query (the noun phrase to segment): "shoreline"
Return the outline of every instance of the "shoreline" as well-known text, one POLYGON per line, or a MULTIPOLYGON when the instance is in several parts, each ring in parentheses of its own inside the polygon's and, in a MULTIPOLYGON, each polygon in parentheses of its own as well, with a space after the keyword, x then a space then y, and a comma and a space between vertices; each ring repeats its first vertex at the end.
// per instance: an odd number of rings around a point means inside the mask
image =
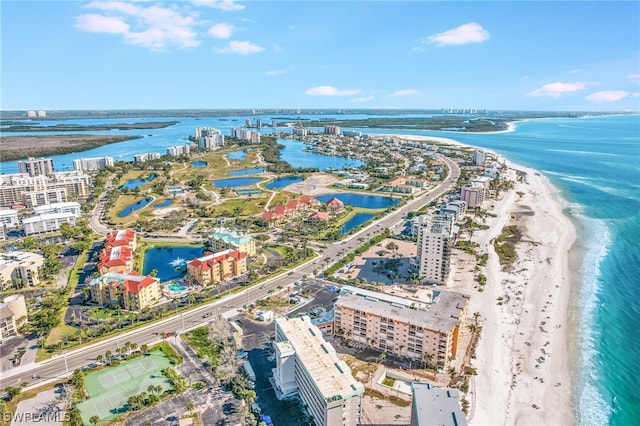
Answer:
MULTIPOLYGON (((486 271, 488 282, 483 292, 475 291, 473 279, 453 281, 457 274, 464 274, 463 265, 453 264, 447 288, 472 294, 469 312, 481 312, 483 330, 477 349, 477 358, 472 362, 479 375, 473 378, 472 415, 468 423, 475 425, 516 424, 536 424, 559 425, 572 424, 576 417, 574 370, 579 349, 575 340, 578 316, 570 301, 578 292, 580 278, 572 267, 578 259, 576 246, 578 226, 566 212, 569 204, 547 177, 534 169, 514 163, 493 151, 482 148, 507 164, 509 177, 516 181, 513 189, 503 194, 497 199, 485 200, 497 217, 487 219, 489 229, 474 236, 473 240, 480 244, 479 251, 489 253, 486 271), (523 232, 522 241, 516 244, 518 259, 514 270, 506 273, 500 266, 492 242, 507 225, 517 225, 523 232), (521 183, 515 180, 517 172, 526 173, 521 183)), ((473 146, 449 138, 406 135, 386 135, 395 138, 429 141, 473 148, 473 146)))

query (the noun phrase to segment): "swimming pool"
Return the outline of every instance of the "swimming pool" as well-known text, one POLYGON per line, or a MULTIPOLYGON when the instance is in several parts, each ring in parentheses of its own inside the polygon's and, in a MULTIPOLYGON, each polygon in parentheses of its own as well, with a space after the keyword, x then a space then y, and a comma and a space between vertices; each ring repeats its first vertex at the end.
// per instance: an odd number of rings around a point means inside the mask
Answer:
POLYGON ((170 291, 178 293, 182 293, 186 291, 186 289, 182 286, 179 284, 169 284, 167 287, 170 291))

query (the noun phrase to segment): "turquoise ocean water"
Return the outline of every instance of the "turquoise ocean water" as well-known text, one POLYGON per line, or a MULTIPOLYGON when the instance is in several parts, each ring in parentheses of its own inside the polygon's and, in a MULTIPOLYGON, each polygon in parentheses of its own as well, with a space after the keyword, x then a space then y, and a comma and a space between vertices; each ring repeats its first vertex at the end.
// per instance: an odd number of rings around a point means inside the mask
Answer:
MULTIPOLYGON (((580 425, 627 425, 640 423, 640 393, 636 388, 640 381, 640 332, 640 221, 640 116, 607 116, 587 118, 535 120, 517 123, 515 131, 495 134, 357 129, 366 133, 398 133, 447 137, 472 145, 494 150, 514 162, 537 169, 550 179, 568 202, 567 212, 575 221, 579 235, 574 251, 576 284, 571 308, 576 319, 572 342, 576 350, 573 364, 568 367, 574 372, 576 419, 580 425)), ((185 143, 195 127, 210 126, 219 128, 228 136, 231 127, 241 126, 246 118, 272 121, 270 116, 236 117, 231 121, 217 117, 199 119, 176 117, 177 125, 164 129, 138 131, 145 138, 110 145, 82 153, 82 157, 109 155, 118 160, 131 160, 134 154, 152 151, 164 153, 167 146, 185 143)), ((81 155, 53 156, 56 171, 70 167, 72 159, 81 155)), ((314 156, 314 161, 320 168, 331 167, 335 157, 314 156)), ((2 162, 0 166, 0 173, 17 173, 17 162, 2 162)), ((92 124, 109 120, 71 120, 79 123, 92 124)), ((366 118, 362 116, 342 115, 335 118, 366 118)), ((161 121, 169 119, 149 117, 140 120, 161 121)), ((296 166, 294 158, 285 158, 296 166)))

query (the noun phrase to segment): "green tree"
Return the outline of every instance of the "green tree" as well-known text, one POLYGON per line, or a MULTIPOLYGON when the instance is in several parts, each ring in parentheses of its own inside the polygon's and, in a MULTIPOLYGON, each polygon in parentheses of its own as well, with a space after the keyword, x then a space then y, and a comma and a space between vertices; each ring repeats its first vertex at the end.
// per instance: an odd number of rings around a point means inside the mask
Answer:
POLYGON ((91 416, 91 419, 90 417, 89 422, 93 425, 97 425, 100 421, 100 417, 97 415, 93 415, 95 416, 91 416))

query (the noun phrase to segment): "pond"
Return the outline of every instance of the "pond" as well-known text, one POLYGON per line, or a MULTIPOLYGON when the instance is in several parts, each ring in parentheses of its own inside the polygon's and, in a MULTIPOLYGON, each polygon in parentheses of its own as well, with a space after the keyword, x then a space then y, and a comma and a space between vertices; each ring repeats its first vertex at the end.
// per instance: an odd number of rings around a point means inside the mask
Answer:
POLYGON ((166 207, 172 204, 173 204, 174 201, 170 199, 168 199, 166 200, 161 202, 154 205, 154 208, 161 208, 166 207))
POLYGON ((239 151, 231 152, 227 154, 227 157, 232 160, 244 160, 246 157, 247 150, 242 150, 244 151, 239 151))
POLYGON ((356 168, 364 164, 361 160, 322 154, 304 150, 311 148, 311 145, 306 145, 301 141, 293 139, 289 139, 277 138, 278 144, 282 144, 284 147, 280 152, 280 159, 287 162, 293 167, 312 168, 317 168, 321 171, 328 169, 337 170, 351 168, 356 168))
POLYGON ((135 203, 129 205, 124 208, 118 215, 118 217, 123 218, 128 216, 134 212, 135 211, 143 208, 155 200, 154 199, 153 197, 147 197, 135 203))
POLYGON ((202 168, 206 167, 208 166, 208 162, 204 161, 192 161, 191 164, 193 167, 202 168))
POLYGON ((203 255, 204 251, 204 246, 167 246, 165 247, 152 247, 147 250, 144 255, 144 260, 143 275, 150 274, 153 269, 157 270, 157 277, 163 282, 181 278, 186 274, 186 262, 203 255))
POLYGON ((232 188, 252 185, 258 183, 264 179, 258 178, 229 178, 227 179, 223 179, 217 180, 213 182, 213 186, 219 188, 228 187, 232 188))
POLYGON ((341 201, 346 205, 363 208, 376 209, 385 209, 392 205, 398 204, 400 200, 397 198, 391 198, 387 196, 358 194, 354 193, 335 193, 331 194, 327 194, 315 197, 318 200, 324 203, 330 199, 335 197, 341 201))
POLYGON ((146 183, 151 181, 156 178, 156 174, 151 174, 150 176, 145 179, 133 179, 127 180, 121 187, 120 185, 120 189, 124 189, 125 188, 131 190, 132 190, 145 184, 146 183))
POLYGON ((375 215, 370 213, 358 213, 342 225, 340 230, 340 234, 347 234, 352 230, 365 223, 369 221, 375 217, 375 215))
POLYGON ((245 169, 228 171, 227 174, 237 176, 239 176, 257 174, 264 172, 266 170, 263 168, 248 168, 250 169, 245 169))
POLYGON ((267 184, 263 186, 268 189, 280 189, 285 187, 293 183, 299 182, 304 179, 300 176, 286 176, 288 177, 278 178, 267 184))

